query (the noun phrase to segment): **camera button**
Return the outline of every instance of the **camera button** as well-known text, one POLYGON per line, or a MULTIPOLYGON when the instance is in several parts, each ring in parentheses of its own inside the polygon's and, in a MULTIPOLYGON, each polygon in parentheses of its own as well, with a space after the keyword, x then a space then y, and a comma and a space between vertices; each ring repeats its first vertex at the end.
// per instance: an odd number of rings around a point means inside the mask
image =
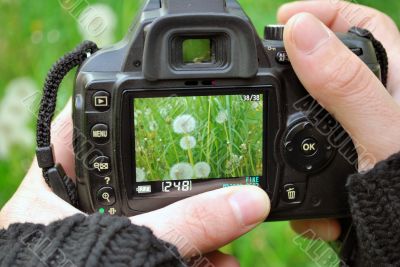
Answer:
POLYGON ((302 141, 300 149, 305 156, 314 156, 318 151, 318 143, 316 139, 312 138, 306 138, 302 141))
POLYGON ((97 192, 96 197, 99 204, 105 206, 109 206, 113 205, 116 201, 114 189, 111 187, 101 187, 97 192))
POLYGON ((104 91, 98 91, 100 92, 96 92, 93 96, 93 103, 92 103, 95 109, 101 112, 107 111, 110 107, 110 95, 108 92, 104 91))
POLYGON ((281 51, 277 52, 276 57, 276 61, 280 64, 284 64, 282 65, 289 64, 290 64, 290 60, 288 55, 286 51, 281 51))
POLYGON ((287 203, 299 203, 301 202, 301 198, 298 186, 297 186, 294 184, 287 184, 283 186, 282 195, 282 199, 287 203))
POLYGON ((104 144, 108 142, 109 138, 109 130, 107 125, 105 124, 97 124, 91 128, 91 137, 93 141, 99 144, 104 144))
POLYGON ((110 158, 109 158, 105 156, 99 156, 92 161, 90 165, 91 167, 97 174, 102 175, 106 175, 111 171, 111 167, 110 158))

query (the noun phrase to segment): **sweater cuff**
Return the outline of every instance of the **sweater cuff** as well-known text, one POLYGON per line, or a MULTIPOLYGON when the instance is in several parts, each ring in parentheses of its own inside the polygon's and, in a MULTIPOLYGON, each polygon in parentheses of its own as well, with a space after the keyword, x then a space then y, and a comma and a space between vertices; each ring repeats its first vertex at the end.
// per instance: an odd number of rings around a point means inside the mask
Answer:
POLYGON ((13 224, 6 230, 0 230, 0 266, 40 266, 44 265, 53 266, 152 266, 181 266, 182 262, 176 247, 157 238, 152 234, 151 230, 145 227, 133 225, 127 218, 109 216, 97 214, 86 216, 79 214, 51 224, 47 226, 27 223, 23 224, 13 224))
POLYGON ((394 266, 400 266, 400 256, 399 252, 400 236, 400 153, 392 156, 388 159, 377 164, 375 168, 365 173, 350 176, 348 182, 349 198, 349 202, 353 220, 357 230, 358 244, 361 254, 366 258, 366 262, 394 266))

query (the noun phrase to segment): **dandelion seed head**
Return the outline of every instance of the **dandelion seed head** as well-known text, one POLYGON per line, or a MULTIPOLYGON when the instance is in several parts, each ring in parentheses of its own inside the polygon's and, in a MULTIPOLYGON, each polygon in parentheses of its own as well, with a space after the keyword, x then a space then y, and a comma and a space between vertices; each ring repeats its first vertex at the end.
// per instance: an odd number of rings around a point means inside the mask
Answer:
POLYGON ((38 88, 35 82, 35 81, 28 77, 21 77, 11 81, 7 86, 6 91, 7 93, 5 97, 6 100, 9 101, 12 99, 21 102, 23 101, 23 99, 33 95, 36 92, 38 92, 38 88))
POLYGON ((247 153, 248 149, 247 145, 243 143, 243 144, 240 145, 241 152, 243 153, 247 153))
POLYGON ((158 129, 158 125, 156 121, 151 121, 149 124, 149 130, 152 131, 156 131, 158 129))
POLYGON ((162 117, 165 118, 168 116, 169 110, 166 108, 160 108, 159 112, 162 117))
POLYGON ((180 145, 182 149, 186 150, 194 148, 196 145, 196 139, 192 136, 184 136, 180 141, 180 145))
POLYGON ((190 133, 195 130, 196 126, 196 121, 194 117, 190 115, 184 114, 186 115, 181 115, 176 118, 173 122, 173 129, 175 133, 182 134, 190 133))
POLYGON ((101 47, 112 44, 114 40, 114 32, 116 25, 117 21, 116 16, 114 12, 108 5, 102 4, 88 5, 81 13, 78 19, 79 25, 79 29, 83 37, 86 39, 94 41, 101 47))
POLYGON ((196 164, 195 163, 194 170, 196 179, 197 178, 208 178, 210 174, 211 170, 211 168, 209 164, 205 162, 200 162, 196 164))
POLYGON ((257 110, 262 106, 260 101, 253 101, 251 105, 253 109, 257 110))
POLYGON ((189 163, 176 163, 170 170, 170 178, 173 180, 185 180, 192 179, 194 174, 194 171, 192 167, 189 163))
POLYGON ((148 107, 145 111, 145 115, 148 116, 152 114, 152 110, 149 108, 148 107))
POLYGON ((146 173, 144 169, 142 168, 136 168, 136 182, 145 182, 146 180, 146 173))
POLYGON ((216 122, 220 124, 221 124, 225 123, 228 119, 228 112, 225 110, 221 111, 220 111, 217 116, 216 118, 216 122))

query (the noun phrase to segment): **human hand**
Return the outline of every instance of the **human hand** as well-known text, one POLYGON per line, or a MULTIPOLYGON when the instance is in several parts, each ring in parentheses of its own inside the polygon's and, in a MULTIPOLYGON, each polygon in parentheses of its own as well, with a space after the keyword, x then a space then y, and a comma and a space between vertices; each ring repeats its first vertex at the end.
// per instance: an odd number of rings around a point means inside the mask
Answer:
MULTIPOLYGON (((350 135, 355 143, 359 157, 360 171, 372 168, 378 161, 383 160, 400 150, 400 106, 400 77, 398 73, 400 69, 400 34, 394 22, 386 15, 374 9, 342 1, 300 1, 283 5, 278 12, 278 21, 286 25, 284 37, 285 46, 295 72, 309 93, 337 119, 350 135), (372 32, 377 39, 381 41, 387 51, 389 59, 389 70, 387 90, 373 74, 366 65, 336 38, 332 31, 337 32, 346 32, 353 26, 366 28, 372 32)), ((336 240, 340 234, 340 224, 335 220, 309 220, 305 221, 296 221, 291 223, 294 230, 299 233, 304 233, 311 228, 317 237, 329 241, 336 240)))
MULTIPOLYGON (((161 239, 177 246, 182 256, 188 258, 194 257, 198 259, 203 255, 216 266, 239 266, 237 260, 232 256, 226 255, 216 251, 221 247, 239 237, 250 230, 263 221, 268 214, 270 209, 269 199, 265 192, 257 187, 245 186, 221 189, 196 196, 178 202, 159 210, 130 218, 133 224, 148 226, 161 239)), ((81 212, 56 196, 47 185, 44 180, 35 160, 18 190, 12 198, 0 212, 0 229, 5 228, 14 223, 39 223, 47 225, 54 221, 63 219, 81 212)), ((75 177, 74 170, 74 159, 72 147, 72 134, 71 103, 66 108, 55 121, 52 128, 52 141, 54 145, 56 162, 61 163, 69 177, 75 177)))

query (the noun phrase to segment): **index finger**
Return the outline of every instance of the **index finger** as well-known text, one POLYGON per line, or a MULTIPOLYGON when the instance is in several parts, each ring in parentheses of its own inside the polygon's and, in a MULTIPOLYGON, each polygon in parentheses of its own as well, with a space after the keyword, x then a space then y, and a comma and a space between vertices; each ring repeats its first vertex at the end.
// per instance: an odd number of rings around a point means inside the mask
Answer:
POLYGON ((353 26, 365 28, 372 32, 375 38, 382 42, 387 51, 389 60, 388 88, 394 97, 400 100, 400 76, 396 74, 400 72, 400 36, 398 28, 391 18, 385 14, 375 9, 368 7, 343 1, 331 1, 320 0, 316 1, 299 1, 283 5, 278 12, 278 22, 286 24, 290 18, 299 13, 306 12, 312 14, 335 32, 347 32, 353 26))

